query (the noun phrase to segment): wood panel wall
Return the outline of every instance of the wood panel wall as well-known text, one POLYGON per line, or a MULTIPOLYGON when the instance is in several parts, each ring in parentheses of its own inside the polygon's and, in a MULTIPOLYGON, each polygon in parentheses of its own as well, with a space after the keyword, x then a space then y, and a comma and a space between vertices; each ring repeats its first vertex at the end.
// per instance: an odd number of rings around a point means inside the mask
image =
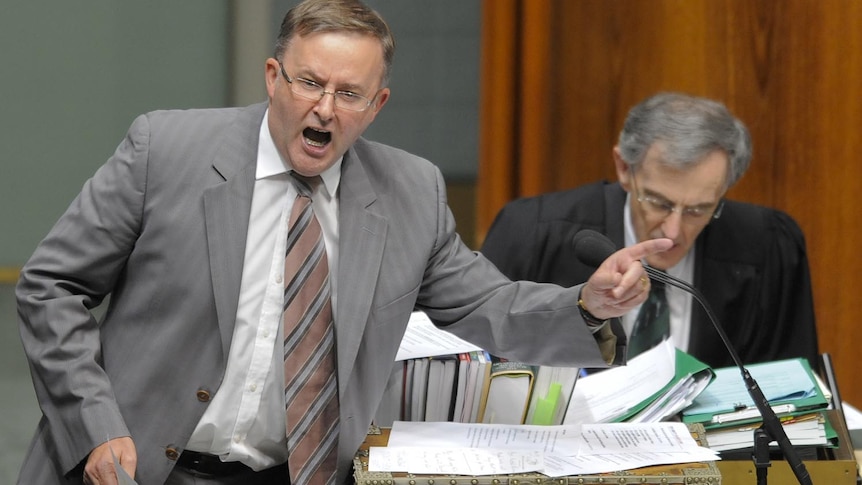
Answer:
POLYGON ((814 286, 815 306, 821 351, 829 353, 835 362, 842 398, 857 406, 862 405, 862 374, 858 358, 862 353, 862 325, 859 308, 862 267, 862 159, 862 2, 851 0, 537 0, 521 1, 487 0, 484 4, 480 169, 477 210, 478 241, 503 203, 516 197, 572 187, 601 178, 614 178, 610 154, 626 113, 633 104, 658 91, 675 90, 722 100, 751 130, 755 150, 751 168, 729 197, 780 208, 795 217, 806 235, 814 286))

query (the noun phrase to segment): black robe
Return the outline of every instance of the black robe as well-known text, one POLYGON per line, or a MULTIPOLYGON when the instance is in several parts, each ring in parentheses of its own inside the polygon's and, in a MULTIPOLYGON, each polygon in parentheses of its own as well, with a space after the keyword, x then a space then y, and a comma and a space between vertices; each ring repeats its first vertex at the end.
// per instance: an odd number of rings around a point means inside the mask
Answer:
MULTIPOLYGON (((817 370, 818 348, 810 276, 803 234, 796 222, 787 214, 770 208, 727 200, 719 218, 711 221, 698 237, 693 285, 701 291, 729 338, 744 364, 804 356, 817 370)), ((625 243, 623 218, 626 193, 618 183, 600 182, 565 191, 512 201, 500 211, 488 233, 481 251, 510 278, 552 283, 569 286, 585 282, 595 269, 578 262, 571 240, 581 229, 591 229, 606 234, 619 248, 625 243)), ((735 365, 703 308, 693 301, 690 340, 688 353, 715 368, 735 365)))

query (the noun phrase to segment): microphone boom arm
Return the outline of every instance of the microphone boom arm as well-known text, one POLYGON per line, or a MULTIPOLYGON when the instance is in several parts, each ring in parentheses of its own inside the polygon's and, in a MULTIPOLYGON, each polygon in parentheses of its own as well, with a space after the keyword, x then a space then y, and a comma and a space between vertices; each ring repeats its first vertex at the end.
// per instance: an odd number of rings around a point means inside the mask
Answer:
MULTIPOLYGON (((745 385, 761 416, 763 423, 759 429, 767 434, 766 439, 776 440, 779 446, 798 481, 802 485, 810 485, 812 481, 803 462, 793 448, 785 431, 759 386, 744 365, 705 299, 697 289, 683 281, 644 263, 643 267, 651 279, 680 289, 693 296, 705 311, 711 322, 740 371, 745 385)), ((591 229, 582 229, 573 236, 572 245, 577 258, 585 265, 598 268, 602 262, 616 251, 616 246, 606 235, 591 229)), ((754 457, 759 473, 766 470, 760 468, 760 460, 754 457)), ((768 448, 765 453, 768 457, 768 448)), ((770 441, 765 441, 767 446, 770 441)))
POLYGON ((739 368, 745 385, 761 416, 763 422, 762 427, 769 437, 777 442, 787 462, 800 484, 805 485, 812 484, 810 476, 803 462, 794 449, 782 425, 756 381, 744 366, 738 354, 706 301, 699 291, 684 281, 669 275, 646 264, 642 265, 651 279, 676 287, 693 296, 704 310, 734 361, 739 368))

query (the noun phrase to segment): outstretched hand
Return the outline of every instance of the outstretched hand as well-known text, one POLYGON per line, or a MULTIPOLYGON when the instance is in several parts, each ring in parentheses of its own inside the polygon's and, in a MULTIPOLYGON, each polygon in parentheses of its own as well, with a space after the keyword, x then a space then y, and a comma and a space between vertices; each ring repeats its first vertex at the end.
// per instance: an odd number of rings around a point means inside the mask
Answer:
POLYGON ((92 450, 85 465, 83 481, 85 485, 117 485, 119 481, 114 464, 114 456, 130 477, 134 477, 136 470, 137 458, 135 445, 130 437, 121 437, 103 443, 92 450))
POLYGON ((641 242, 635 245, 618 250, 602 262, 581 290, 581 297, 587 310, 597 318, 606 319, 621 316, 647 299, 650 287, 649 279, 641 263, 641 259, 653 254, 668 250, 674 245, 671 239, 659 238, 641 242))

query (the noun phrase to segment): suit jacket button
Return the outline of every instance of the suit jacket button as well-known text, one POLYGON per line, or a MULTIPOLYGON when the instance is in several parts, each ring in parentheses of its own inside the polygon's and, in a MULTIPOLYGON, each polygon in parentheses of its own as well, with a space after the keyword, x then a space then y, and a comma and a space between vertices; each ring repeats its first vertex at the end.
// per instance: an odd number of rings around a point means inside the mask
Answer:
POLYGON ((209 391, 202 389, 201 389, 196 392, 197 399, 201 402, 209 402, 211 398, 211 395, 209 391))
POLYGON ((176 461, 180 455, 180 454, 177 449, 176 449, 172 447, 168 447, 165 451, 165 455, 169 460, 176 461))

